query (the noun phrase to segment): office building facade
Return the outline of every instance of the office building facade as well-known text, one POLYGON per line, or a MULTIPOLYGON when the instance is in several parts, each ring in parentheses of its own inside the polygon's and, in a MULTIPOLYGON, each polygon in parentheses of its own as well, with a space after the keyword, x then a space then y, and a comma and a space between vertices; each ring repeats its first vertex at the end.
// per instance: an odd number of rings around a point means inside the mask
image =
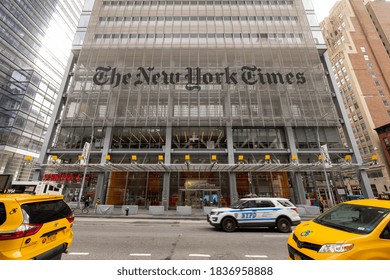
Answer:
POLYGON ((336 81, 338 89, 342 95, 345 108, 348 114, 348 119, 351 124, 363 161, 370 162, 377 168, 372 167, 368 172, 371 187, 375 195, 387 191, 390 184, 389 171, 389 163, 385 156, 387 152, 375 130, 388 124, 390 120, 390 90, 389 85, 390 79, 389 34, 390 30, 389 26, 390 22, 388 15, 390 11, 390 1, 366 1, 344 0, 336 3, 332 9, 329 16, 320 24, 328 46, 328 52, 332 66, 332 73, 336 81))
POLYGON ((332 88, 332 78, 325 73, 328 63, 325 52, 326 48, 310 1, 111 1, 94 0, 87 27, 78 29, 76 37, 80 39, 80 44, 74 47, 67 78, 63 83, 63 97, 57 101, 55 116, 51 124, 52 135, 47 140, 40 164, 46 171, 39 175, 48 180, 62 181, 67 187, 66 200, 88 195, 107 204, 121 205, 136 204, 141 206, 162 205, 167 209, 180 205, 199 207, 207 205, 228 205, 247 195, 276 196, 288 197, 297 203, 304 203, 320 194, 332 201, 342 194, 342 171, 347 170, 359 174, 363 193, 367 196, 372 196, 365 173, 357 171, 362 163, 356 143, 349 138, 342 142, 338 131, 341 127, 347 136, 351 134, 338 96, 332 88), (317 159, 322 152, 322 160, 317 159))
POLYGON ((32 178, 34 164, 38 162, 39 155, 48 129, 50 118, 53 113, 54 105, 57 98, 62 79, 69 55, 84 0, 64 1, 33 1, 6 0, 0 2, 0 156, 0 173, 12 174, 15 180, 28 180, 32 178))

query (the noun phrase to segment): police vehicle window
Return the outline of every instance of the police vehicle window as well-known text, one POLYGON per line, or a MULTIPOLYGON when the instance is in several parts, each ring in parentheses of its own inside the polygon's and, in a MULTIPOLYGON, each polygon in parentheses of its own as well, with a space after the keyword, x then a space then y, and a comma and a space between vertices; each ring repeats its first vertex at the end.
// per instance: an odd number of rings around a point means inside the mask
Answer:
POLYGON ((263 201, 259 201, 257 204, 257 207, 275 207, 275 205, 269 200, 261 200, 263 201))
POLYGON ((5 222, 6 218, 6 212, 4 203, 0 203, 0 225, 1 225, 5 222))
POLYGON ((22 207, 30 217, 29 223, 37 224, 51 222, 60 219, 65 218, 71 213, 71 209, 69 207, 65 202, 61 200, 55 201, 50 201, 34 203, 30 203, 22 205, 22 207))
POLYGON ((257 201, 251 200, 249 201, 248 202, 246 208, 253 208, 257 207, 256 202, 257 201))
POLYGON ((285 207, 293 207, 293 205, 287 200, 278 200, 278 204, 279 203, 285 207))

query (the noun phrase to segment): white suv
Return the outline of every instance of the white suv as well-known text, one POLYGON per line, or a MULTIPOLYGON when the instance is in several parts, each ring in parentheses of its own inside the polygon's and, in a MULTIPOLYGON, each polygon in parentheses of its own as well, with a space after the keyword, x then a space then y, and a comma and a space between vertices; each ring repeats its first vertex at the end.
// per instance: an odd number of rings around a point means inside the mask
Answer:
POLYGON ((231 208, 214 208, 207 217, 208 222, 213 226, 217 228, 221 228, 227 232, 232 232, 238 228, 247 227, 263 227, 276 228, 281 232, 286 233, 291 231, 291 227, 299 224, 301 220, 296 207, 288 199, 284 198, 255 197, 257 198, 244 198, 231 208))

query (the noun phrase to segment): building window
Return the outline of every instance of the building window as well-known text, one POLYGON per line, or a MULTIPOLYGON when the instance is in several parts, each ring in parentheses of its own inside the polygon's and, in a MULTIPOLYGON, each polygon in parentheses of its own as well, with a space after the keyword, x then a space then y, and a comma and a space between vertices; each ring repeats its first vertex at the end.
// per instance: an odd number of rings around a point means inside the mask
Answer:
POLYGON ((367 62, 369 60, 369 56, 368 55, 364 55, 364 58, 367 62))
POLYGON ((365 47, 360 47, 360 48, 362 52, 362 53, 366 53, 366 51, 365 47))
POLYGON ((381 86, 380 81, 379 80, 375 80, 375 85, 377 86, 381 86))
POLYGON ((389 107, 389 104, 387 100, 383 100, 383 103, 385 107, 389 107))
POLYGON ((372 171, 368 171, 367 174, 369 178, 378 178, 383 177, 383 174, 381 170, 376 170, 372 171))
POLYGON ((74 35, 73 45, 82 45, 85 37, 85 32, 76 32, 75 37, 74 35))

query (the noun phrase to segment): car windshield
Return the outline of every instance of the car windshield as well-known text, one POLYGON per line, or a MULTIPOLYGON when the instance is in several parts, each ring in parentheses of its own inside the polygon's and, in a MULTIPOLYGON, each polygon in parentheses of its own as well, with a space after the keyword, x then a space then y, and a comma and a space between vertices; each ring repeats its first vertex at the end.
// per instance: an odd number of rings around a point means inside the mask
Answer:
POLYGON ((368 206, 348 204, 340 204, 322 215, 313 220, 316 223, 330 227, 345 231, 360 234, 367 234, 373 231, 378 224, 382 221, 385 216, 389 214, 390 210, 388 209, 368 206))

